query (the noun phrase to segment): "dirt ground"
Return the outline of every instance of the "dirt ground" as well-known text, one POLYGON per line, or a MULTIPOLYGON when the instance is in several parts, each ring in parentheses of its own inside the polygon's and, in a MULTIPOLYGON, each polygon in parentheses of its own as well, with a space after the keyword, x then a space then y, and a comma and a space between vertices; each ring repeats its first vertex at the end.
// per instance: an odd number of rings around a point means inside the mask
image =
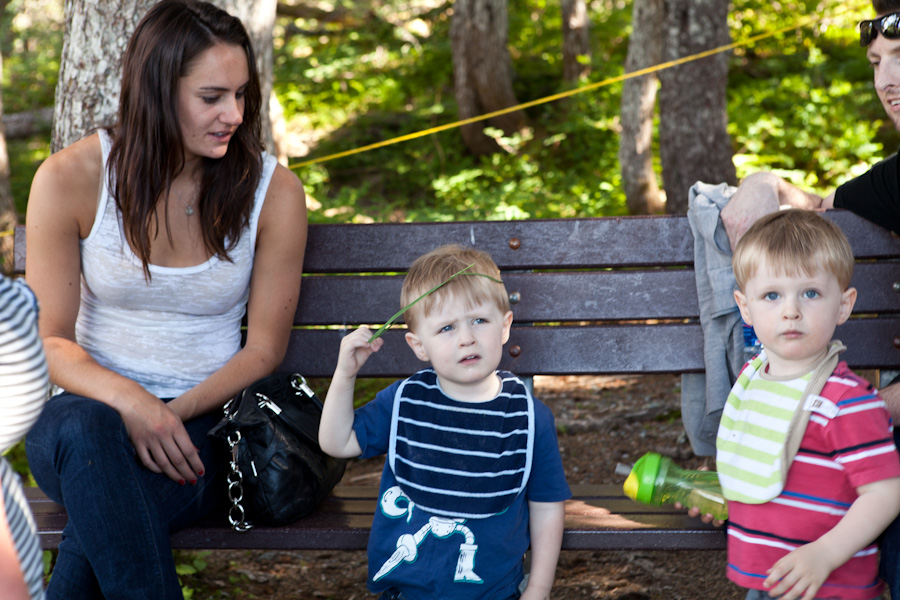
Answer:
MULTIPOLYGON (((561 450, 569 484, 621 483, 623 478, 614 473, 617 462, 631 464, 646 451, 654 450, 672 456, 685 467, 697 468, 703 462, 694 456, 681 426, 679 378, 670 374, 618 377, 538 377, 535 381, 536 395, 554 411, 561 450)), ((556 600, 742 600, 743 594, 725 578, 725 551, 631 552, 562 551, 552 598, 556 600)), ((209 564, 196 575, 182 578, 194 592, 190 600, 236 598, 275 600, 299 599, 372 600, 377 597, 366 590, 366 557, 364 552, 214 551, 204 558, 209 564)), ((378 480, 383 462, 379 459, 352 462, 344 477, 344 483, 370 485, 378 480)))

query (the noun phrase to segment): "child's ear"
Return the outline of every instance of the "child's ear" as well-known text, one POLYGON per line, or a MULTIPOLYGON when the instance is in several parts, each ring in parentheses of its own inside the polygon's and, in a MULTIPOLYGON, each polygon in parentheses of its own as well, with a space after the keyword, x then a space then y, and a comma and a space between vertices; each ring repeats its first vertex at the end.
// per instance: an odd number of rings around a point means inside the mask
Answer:
POLYGON ((428 362, 430 360, 424 347, 419 339, 414 332, 409 331, 405 334, 405 338, 408 344, 415 354, 421 361, 428 362))
POLYGON ((746 324, 751 326, 753 325, 751 319, 747 303, 746 296, 739 290, 734 290, 734 297, 737 305, 739 309, 743 320, 746 324))
POLYGON ((513 321, 513 314, 511 311, 507 311, 503 318, 502 344, 504 344, 509 340, 512 321, 513 321))
POLYGON ((857 289, 850 287, 842 294, 840 307, 837 321, 837 325, 843 324, 850 316, 857 297, 857 289))

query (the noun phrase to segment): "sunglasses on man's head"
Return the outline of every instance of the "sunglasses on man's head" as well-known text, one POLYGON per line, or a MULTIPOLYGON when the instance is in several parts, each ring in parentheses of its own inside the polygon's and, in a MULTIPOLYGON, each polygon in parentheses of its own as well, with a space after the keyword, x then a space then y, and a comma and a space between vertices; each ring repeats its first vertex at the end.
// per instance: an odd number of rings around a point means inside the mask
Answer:
POLYGON ((859 23, 860 37, 860 45, 864 47, 868 46, 875 38, 879 32, 887 39, 896 39, 900 38, 900 12, 896 12, 885 16, 870 20, 865 20, 859 23))

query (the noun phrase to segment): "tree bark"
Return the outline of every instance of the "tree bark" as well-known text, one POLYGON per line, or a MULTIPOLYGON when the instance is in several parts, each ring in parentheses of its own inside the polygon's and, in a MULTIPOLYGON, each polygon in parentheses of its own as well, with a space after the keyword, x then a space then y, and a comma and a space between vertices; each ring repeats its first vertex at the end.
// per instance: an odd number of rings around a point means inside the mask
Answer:
MULTIPOLYGON (((67 0, 65 7, 66 30, 60 64, 60 73, 55 99, 54 128, 50 151, 56 151, 102 127, 109 127, 115 122, 119 96, 121 75, 121 59, 128 41, 138 22, 157 0, 67 0)), ((276 0, 212 0, 216 5, 241 18, 253 42, 260 74, 263 100, 270 98, 272 87, 272 45, 276 0)), ((268 149, 277 155, 269 122, 269 105, 264 101, 262 107, 263 137, 268 149)))
MULTIPOLYGON (((688 189, 698 180, 713 183, 726 182, 736 185, 737 179, 732 159, 733 151, 727 128, 726 90, 729 54, 725 52, 660 71, 660 148, 668 214, 686 213, 688 189)), ((727 24, 728 0, 665 0, 664 61, 669 61, 728 44, 731 40, 727 24)))
MULTIPOLYGON (((648 214, 664 212, 665 204, 661 195, 654 170, 652 145, 654 128, 653 120, 659 79, 655 73, 625 80, 622 93, 620 115, 621 130, 618 154, 627 207, 631 214, 648 214)), ((632 22, 632 29, 625 66, 626 74, 660 64, 662 56, 662 19, 664 12, 663 0, 634 0, 632 22)))
MULTIPOLYGON (((5 232, 0 239, 0 271, 6 275, 11 274, 14 266, 13 253, 13 236, 5 233, 19 223, 10 184, 10 168, 5 135, 2 125, 0 125, 0 232, 5 232)), ((0 79, 2 79, 3 69, 3 60, 2 53, 0 53, 0 79)), ((3 115, 3 109, 2 96, 0 96, 0 120, 3 115)))
MULTIPOLYGON (((460 119, 467 119, 513 106, 518 104, 512 86, 512 72, 511 59, 507 48, 508 30, 507 0, 455 0, 451 25, 451 38, 454 72, 454 84, 460 119)), ((495 141, 482 132, 486 126, 498 128, 508 136, 525 127, 526 119, 523 111, 514 111, 491 119, 462 126, 461 134, 468 149, 475 154, 485 154, 497 151, 499 147, 495 141)))
POLYGON ((66 29, 60 63, 60 71, 55 98, 54 127, 50 150, 54 152, 82 138, 99 128, 111 126, 115 122, 118 102, 121 73, 121 59, 130 34, 147 9, 154 4, 154 0, 118 0, 103 2, 84 0, 70 0, 65 3, 66 29))
POLYGON ((585 0, 562 0, 563 65, 563 78, 567 81, 575 81, 589 74, 591 69, 589 60, 591 55, 590 43, 589 20, 585 0))

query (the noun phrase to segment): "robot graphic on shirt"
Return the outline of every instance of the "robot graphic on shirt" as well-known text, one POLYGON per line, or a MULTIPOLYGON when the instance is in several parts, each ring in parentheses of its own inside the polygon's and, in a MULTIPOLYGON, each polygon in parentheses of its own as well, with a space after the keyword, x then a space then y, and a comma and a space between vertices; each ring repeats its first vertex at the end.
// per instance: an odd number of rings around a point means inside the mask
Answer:
MULTIPOLYGON (((478 547, 475 543, 475 537, 471 530, 463 524, 466 519, 455 519, 439 517, 431 517, 428 522, 414 534, 403 534, 398 538, 395 552, 382 566, 372 579, 376 581, 385 576, 403 562, 411 563, 416 560, 419 546, 429 534, 441 539, 445 539, 456 533, 463 535, 465 539, 459 546, 459 557, 453 581, 479 583, 483 580, 474 571, 474 558, 478 547)), ((407 523, 411 518, 415 503, 405 495, 397 485, 387 490, 380 501, 382 511, 389 517, 397 518, 407 515, 407 523)))

